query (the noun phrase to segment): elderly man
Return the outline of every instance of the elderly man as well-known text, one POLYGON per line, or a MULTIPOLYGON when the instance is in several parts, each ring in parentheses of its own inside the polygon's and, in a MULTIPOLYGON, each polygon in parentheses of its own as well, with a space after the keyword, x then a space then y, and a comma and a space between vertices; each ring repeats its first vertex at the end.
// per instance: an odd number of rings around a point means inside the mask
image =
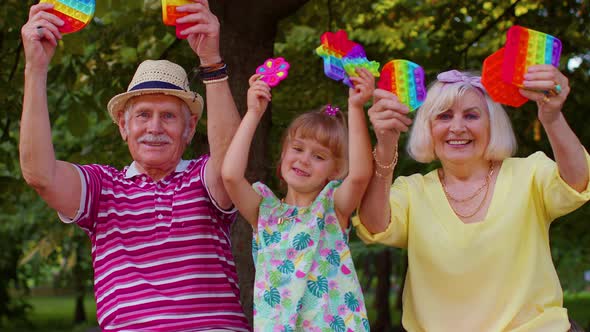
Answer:
POLYGON ((59 215, 65 223, 77 223, 91 238, 98 323, 103 331, 250 331, 240 303, 237 275, 230 248, 229 228, 236 215, 220 179, 220 167, 228 144, 239 122, 239 116, 227 82, 227 72, 219 53, 219 22, 210 11, 206 0, 198 0, 179 9, 190 13, 178 22, 190 24, 184 31, 191 47, 201 60, 201 78, 206 85, 210 154, 191 161, 180 160, 191 139, 203 107, 203 99, 189 89, 186 72, 179 66, 168 61, 145 61, 139 66, 127 91, 114 97, 108 104, 108 110, 128 145, 133 162, 121 171, 106 165, 76 165, 55 159, 48 113, 46 86, 48 66, 61 35, 57 29, 64 21, 47 12, 53 5, 45 3, 32 6, 28 20, 21 32, 26 56, 25 83, 20 142, 20 160, 24 178, 59 215))

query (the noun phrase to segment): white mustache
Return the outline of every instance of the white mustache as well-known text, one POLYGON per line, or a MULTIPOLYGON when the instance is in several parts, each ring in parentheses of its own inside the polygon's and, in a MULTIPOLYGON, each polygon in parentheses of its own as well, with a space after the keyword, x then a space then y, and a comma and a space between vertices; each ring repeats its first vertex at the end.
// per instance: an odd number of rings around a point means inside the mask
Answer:
POLYGON ((167 135, 166 134, 156 135, 150 134, 146 134, 142 136, 138 139, 139 144, 140 143, 172 143, 172 139, 167 135))

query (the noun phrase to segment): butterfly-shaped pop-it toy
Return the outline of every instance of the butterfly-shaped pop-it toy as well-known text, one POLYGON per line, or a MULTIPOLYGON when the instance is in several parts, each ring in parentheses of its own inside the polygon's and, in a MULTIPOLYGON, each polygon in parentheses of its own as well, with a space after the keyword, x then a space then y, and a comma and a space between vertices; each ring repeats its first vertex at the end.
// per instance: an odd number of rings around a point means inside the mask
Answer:
POLYGON ((261 65, 256 69, 256 74, 261 74, 261 80, 267 83, 270 87, 274 87, 278 85, 281 81, 287 78, 290 65, 282 56, 277 58, 269 58, 261 65))
POLYGON ((352 76, 358 76, 355 70, 360 67, 365 68, 371 72, 375 77, 379 77, 379 63, 374 61, 369 61, 362 46, 349 40, 347 34, 344 30, 340 30, 335 33, 329 32, 325 32, 321 37, 321 44, 316 50, 316 54, 323 58, 324 64, 324 73, 330 78, 337 81, 341 81, 350 87, 354 86, 348 77, 352 76))

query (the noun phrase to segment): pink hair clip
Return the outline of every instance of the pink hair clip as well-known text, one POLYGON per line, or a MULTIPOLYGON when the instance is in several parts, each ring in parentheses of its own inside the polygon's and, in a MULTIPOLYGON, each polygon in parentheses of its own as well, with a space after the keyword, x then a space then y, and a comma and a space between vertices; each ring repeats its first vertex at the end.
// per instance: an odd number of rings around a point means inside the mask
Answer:
POLYGON ((333 106, 330 104, 328 104, 325 109, 325 113, 330 116, 336 116, 337 114, 340 110, 337 106, 333 106))

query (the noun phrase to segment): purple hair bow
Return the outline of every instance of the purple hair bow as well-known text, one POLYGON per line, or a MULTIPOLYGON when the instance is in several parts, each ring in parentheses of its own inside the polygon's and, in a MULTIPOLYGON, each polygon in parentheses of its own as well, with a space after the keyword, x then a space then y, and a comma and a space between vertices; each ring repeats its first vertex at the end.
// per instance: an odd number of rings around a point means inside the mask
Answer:
POLYGON ((485 91, 485 89, 481 82, 481 76, 468 76, 456 70, 450 70, 437 74, 437 80, 444 83, 455 83, 462 82, 467 83, 478 88, 482 91, 485 91))
POLYGON ((333 106, 330 104, 328 104, 325 109, 325 113, 330 116, 336 116, 336 115, 340 110, 337 106, 333 106))

